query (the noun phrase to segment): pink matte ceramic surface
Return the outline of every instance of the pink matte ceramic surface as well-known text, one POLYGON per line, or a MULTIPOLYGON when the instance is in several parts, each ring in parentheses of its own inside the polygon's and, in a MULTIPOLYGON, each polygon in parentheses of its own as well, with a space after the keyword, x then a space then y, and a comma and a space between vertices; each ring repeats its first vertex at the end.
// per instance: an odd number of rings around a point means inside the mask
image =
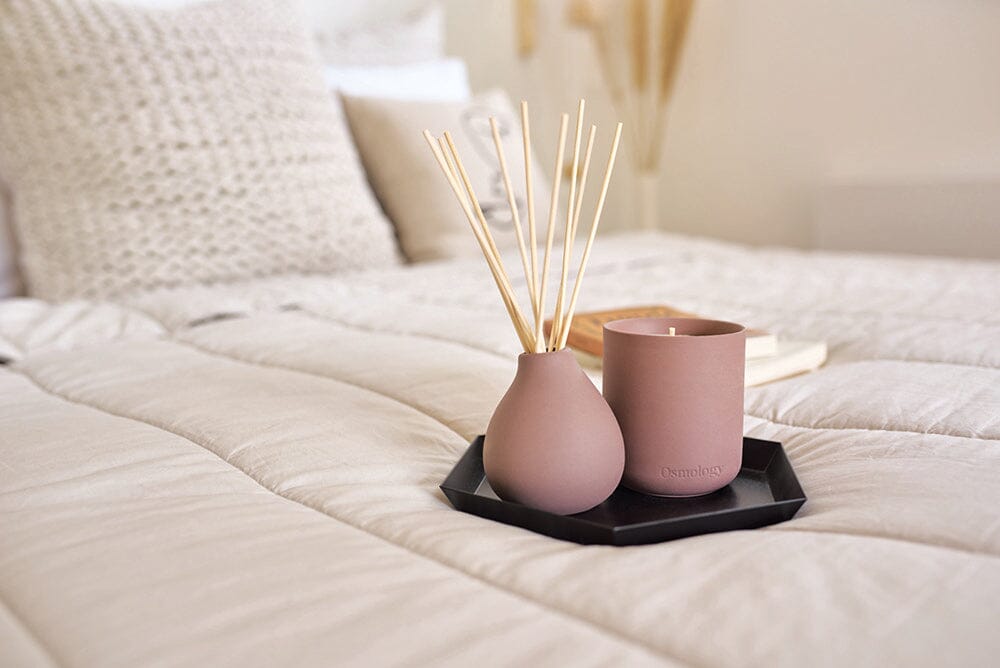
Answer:
POLYGON ((637 318, 610 322, 603 327, 603 391, 618 420, 624 436, 626 450, 625 485, 643 493, 668 496, 692 496, 710 493, 728 485, 738 473, 742 462, 743 404, 745 364, 745 327, 734 323, 690 318, 637 318), (676 336, 669 336, 669 327, 675 327, 676 336))
POLYGON ((501 498, 562 515, 586 511, 607 499, 620 482, 624 465, 624 444, 618 424, 608 404, 577 364, 571 351, 564 349, 556 352, 520 354, 515 379, 495 410, 486 432, 483 457, 486 476, 492 488, 501 498))

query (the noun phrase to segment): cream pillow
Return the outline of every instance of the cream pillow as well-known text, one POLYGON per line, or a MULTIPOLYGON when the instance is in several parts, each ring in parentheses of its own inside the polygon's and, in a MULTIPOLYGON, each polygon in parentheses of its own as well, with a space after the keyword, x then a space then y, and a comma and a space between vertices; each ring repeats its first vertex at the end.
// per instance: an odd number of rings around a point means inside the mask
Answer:
MULTIPOLYGON (((523 226, 527 234, 524 166, 519 116, 504 92, 491 91, 464 102, 421 102, 342 96, 354 137, 370 180, 385 210, 394 223, 404 253, 412 262, 477 255, 480 251, 465 217, 422 136, 422 130, 428 129, 437 136, 448 130, 454 138, 474 189, 499 246, 511 248, 516 242, 507 196, 501 177, 488 119, 495 115, 500 126, 508 168, 517 198, 523 226)), ((540 238, 545 228, 550 193, 542 168, 536 158, 532 167, 537 225, 540 238)))
POLYGON ((138 289, 233 280, 286 272, 313 273, 388 266, 398 262, 394 237, 367 185, 339 106, 323 83, 322 71, 308 34, 280 0, 231 0, 165 11, 87 0, 5 0, 0 6, 0 168, 12 192, 21 266, 28 294, 45 298, 110 297, 138 289))
POLYGON ((471 98, 466 62, 456 57, 394 66, 329 66, 324 69, 325 80, 329 88, 347 95, 412 100, 439 101, 463 101, 471 98))

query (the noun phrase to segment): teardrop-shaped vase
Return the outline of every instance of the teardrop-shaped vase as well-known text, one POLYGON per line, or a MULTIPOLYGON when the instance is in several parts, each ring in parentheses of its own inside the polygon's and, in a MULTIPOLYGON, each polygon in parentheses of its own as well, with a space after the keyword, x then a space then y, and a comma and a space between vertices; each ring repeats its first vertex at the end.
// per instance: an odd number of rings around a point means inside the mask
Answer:
POLYGON ((603 397, 579 366, 571 351, 565 349, 554 352, 521 354, 513 383, 499 403, 487 429, 484 445, 484 469, 490 485, 500 498, 561 515, 572 514, 588 510, 608 498, 620 482, 624 468, 624 442, 617 420, 603 397))

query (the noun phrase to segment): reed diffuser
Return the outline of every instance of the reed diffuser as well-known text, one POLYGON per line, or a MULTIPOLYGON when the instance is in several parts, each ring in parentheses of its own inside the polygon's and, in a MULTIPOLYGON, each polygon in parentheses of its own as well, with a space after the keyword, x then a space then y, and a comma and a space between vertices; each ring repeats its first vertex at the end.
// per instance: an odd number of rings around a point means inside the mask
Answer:
POLYGON ((527 102, 520 102, 527 211, 527 236, 520 218, 496 119, 489 119, 499 166, 509 205, 530 304, 530 318, 526 318, 450 132, 437 139, 425 129, 424 136, 471 227, 523 349, 513 383, 499 403, 487 428, 484 446, 484 466, 489 483, 501 498, 560 514, 582 512, 604 501, 620 482, 624 465, 624 447, 619 426, 607 403, 581 369, 566 346, 583 279, 600 222, 620 142, 623 124, 617 124, 583 250, 571 290, 569 276, 597 128, 591 125, 583 147, 585 101, 579 102, 572 145, 572 162, 558 283, 554 298, 553 324, 547 339, 543 331, 562 176, 570 115, 562 113, 541 261, 531 173, 531 135, 527 102))

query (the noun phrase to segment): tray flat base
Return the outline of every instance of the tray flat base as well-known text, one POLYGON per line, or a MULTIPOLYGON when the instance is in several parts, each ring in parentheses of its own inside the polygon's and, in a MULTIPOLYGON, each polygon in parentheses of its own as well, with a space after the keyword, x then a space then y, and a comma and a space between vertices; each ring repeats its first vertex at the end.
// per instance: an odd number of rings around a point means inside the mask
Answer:
POLYGON ((500 499, 490 487, 483 470, 482 449, 484 437, 480 436, 470 446, 440 487, 456 509, 527 529, 553 537, 585 544, 633 545, 653 543, 712 532, 756 528, 790 519, 807 500, 780 443, 744 437, 743 466, 737 478, 727 486, 713 493, 692 497, 662 497, 643 494, 621 486, 605 502, 590 510, 570 516, 561 516, 500 499))

